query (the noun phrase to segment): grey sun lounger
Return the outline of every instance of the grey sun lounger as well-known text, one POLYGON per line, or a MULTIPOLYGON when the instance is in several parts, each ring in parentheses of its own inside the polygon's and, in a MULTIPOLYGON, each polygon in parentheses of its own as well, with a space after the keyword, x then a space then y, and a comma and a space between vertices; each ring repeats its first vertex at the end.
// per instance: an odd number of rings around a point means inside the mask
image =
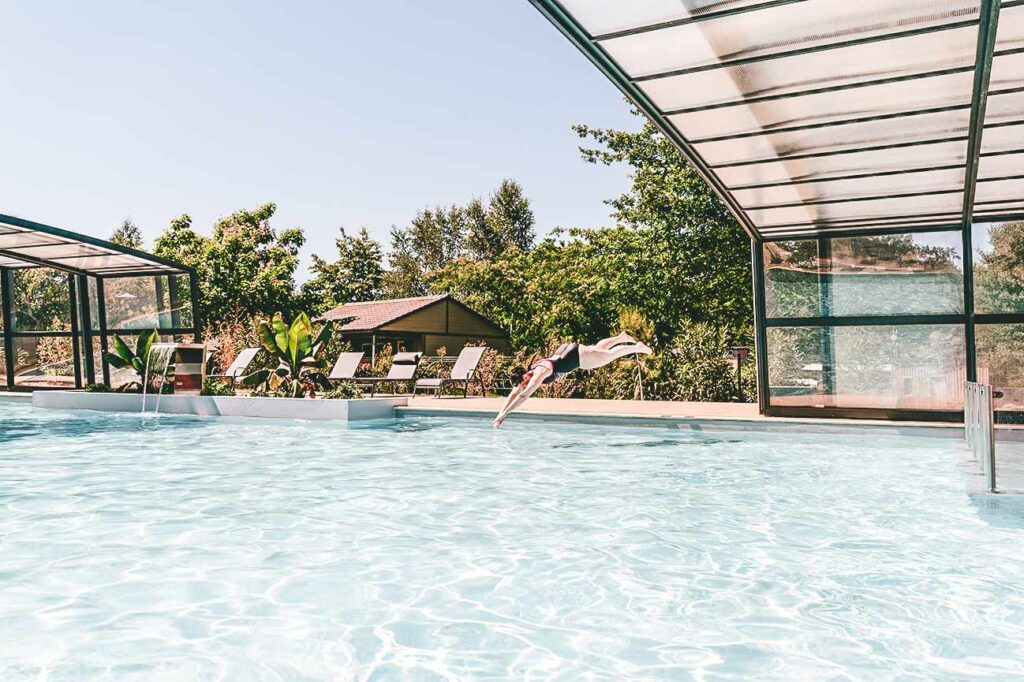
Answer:
POLYGON ((361 386, 369 386, 371 391, 371 397, 375 395, 377 384, 383 384, 401 382, 409 382, 413 380, 420 359, 423 354, 416 352, 403 352, 395 355, 388 373, 386 377, 362 377, 355 379, 356 383, 361 386))
POLYGON ((206 379, 225 379, 229 380, 232 386, 241 378, 247 374, 247 370, 261 349, 257 348, 246 348, 241 351, 223 374, 207 375, 206 379))
POLYGON ((480 361, 487 349, 484 345, 477 347, 464 347, 458 357, 449 378, 431 378, 419 379, 414 386, 413 395, 415 396, 419 390, 434 390, 439 397, 445 385, 452 384, 463 384, 463 397, 468 397, 469 384, 475 379, 480 383, 482 393, 482 384, 476 376, 476 371, 480 361))
POLYGON ((329 381, 353 380, 358 369, 363 360, 365 353, 361 352, 341 352, 338 357, 328 377, 329 381))

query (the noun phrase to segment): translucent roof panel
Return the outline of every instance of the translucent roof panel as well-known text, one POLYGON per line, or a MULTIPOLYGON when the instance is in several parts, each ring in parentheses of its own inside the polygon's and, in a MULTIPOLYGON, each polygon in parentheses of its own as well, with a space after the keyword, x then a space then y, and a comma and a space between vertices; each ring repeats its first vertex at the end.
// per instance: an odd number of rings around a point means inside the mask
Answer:
POLYGON ((181 265, 132 249, 87 236, 10 216, 0 215, 0 266, 9 268, 50 267, 73 273, 94 276, 114 275, 125 276, 136 274, 188 274, 188 269, 181 265))
POLYGON ((1020 162, 1024 153, 1024 3, 1020 0, 857 0, 633 0, 530 0, 666 133, 708 180, 752 235, 825 231, 836 233, 856 227, 960 223, 977 201, 979 210, 1005 210, 1019 203, 1021 184, 1006 176, 1024 175, 1020 162), (977 177, 983 181, 974 193, 964 191, 977 177))

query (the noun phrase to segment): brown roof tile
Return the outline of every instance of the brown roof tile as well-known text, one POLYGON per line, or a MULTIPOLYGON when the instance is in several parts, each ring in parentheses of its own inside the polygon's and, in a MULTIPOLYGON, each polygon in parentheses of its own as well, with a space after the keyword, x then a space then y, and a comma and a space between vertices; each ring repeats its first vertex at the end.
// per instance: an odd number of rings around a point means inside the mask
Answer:
POLYGON ((338 331, 368 331, 376 329, 406 315, 444 299, 444 295, 429 296, 364 302, 348 303, 325 312, 319 319, 328 320, 340 320, 348 318, 357 318, 346 324, 338 327, 338 331))

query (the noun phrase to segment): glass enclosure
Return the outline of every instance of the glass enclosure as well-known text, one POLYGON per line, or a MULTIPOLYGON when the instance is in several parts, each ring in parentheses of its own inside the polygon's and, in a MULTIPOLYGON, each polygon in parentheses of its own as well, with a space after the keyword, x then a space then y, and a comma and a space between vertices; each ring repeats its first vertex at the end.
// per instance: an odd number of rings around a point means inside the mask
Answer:
POLYGON ((760 248, 763 292, 767 385, 763 391, 768 412, 783 413, 804 408, 847 410, 872 409, 896 412, 963 410, 963 383, 971 376, 995 386, 997 410, 1024 412, 1024 220, 973 224, 969 265, 965 269, 965 233, 962 229, 765 241, 760 248))

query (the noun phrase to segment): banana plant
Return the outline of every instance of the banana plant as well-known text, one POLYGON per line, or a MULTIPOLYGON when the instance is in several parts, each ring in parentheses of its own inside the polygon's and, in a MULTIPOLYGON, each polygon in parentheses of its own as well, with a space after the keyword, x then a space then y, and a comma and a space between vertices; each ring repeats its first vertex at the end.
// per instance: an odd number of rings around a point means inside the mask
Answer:
POLYGON ((265 392, 281 394, 291 397, 302 397, 308 393, 313 394, 318 387, 327 391, 330 387, 325 360, 317 358, 319 351, 331 337, 333 327, 329 320, 316 334, 308 316, 301 312, 290 324, 286 323, 280 313, 276 313, 270 321, 259 321, 259 338, 262 346, 278 364, 276 368, 258 370, 242 378, 239 383, 245 386, 262 387, 265 392))
POLYGON ((139 375, 139 382, 132 382, 121 387, 121 391, 141 390, 146 372, 146 363, 152 346, 158 335, 156 330, 148 330, 140 333, 135 342, 133 350, 119 335, 114 335, 112 341, 113 351, 104 351, 101 356, 108 364, 117 369, 132 369, 139 375))

